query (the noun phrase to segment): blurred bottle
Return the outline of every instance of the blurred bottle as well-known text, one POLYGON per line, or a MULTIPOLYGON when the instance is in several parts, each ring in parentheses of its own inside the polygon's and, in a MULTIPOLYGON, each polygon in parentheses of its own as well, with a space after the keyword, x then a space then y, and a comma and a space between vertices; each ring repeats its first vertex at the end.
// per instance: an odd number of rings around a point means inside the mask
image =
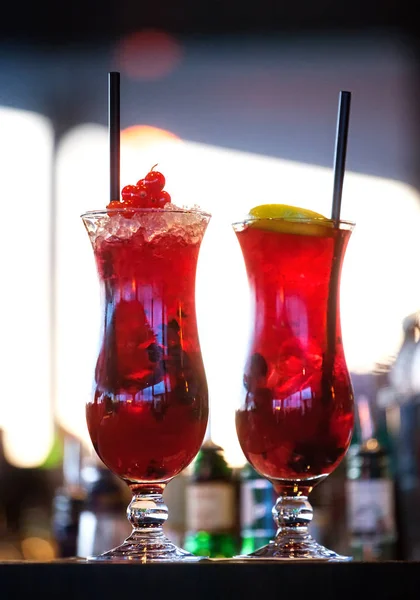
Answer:
POLYGON ((420 503, 420 350, 420 312, 406 316, 402 323, 404 337, 403 341, 389 374, 389 393, 386 402, 387 413, 390 417, 395 445, 398 468, 397 473, 399 520, 398 524, 400 559, 405 560, 420 561, 420 520, 418 510, 420 503))
POLYGON ((132 529, 127 519, 126 512, 131 496, 128 486, 118 479, 97 457, 92 455, 84 460, 82 470, 82 478, 86 492, 86 496, 83 510, 80 515, 78 535, 77 556, 81 557, 96 556, 121 544, 127 536, 131 533, 132 529))
POLYGON ((398 525, 400 560, 420 561, 420 516, 419 512, 420 500, 420 406, 418 397, 413 397, 412 401, 394 408, 395 412, 399 408, 398 421, 398 436, 396 436, 396 446, 398 469, 397 475, 399 520, 398 525))
POLYGON ((247 462, 240 472, 240 515, 241 537, 241 554, 247 554, 269 543, 275 537, 276 529, 272 514, 272 509, 276 499, 272 484, 265 478, 258 474, 250 464, 247 462))
POLYGON ((183 545, 185 534, 185 520, 186 488, 189 477, 186 472, 182 472, 170 481, 165 489, 164 496, 169 513, 169 517, 163 527, 165 533, 172 542, 179 546, 183 545))
POLYGON ((420 346, 419 342, 420 334, 420 313, 414 313, 403 319, 402 326, 404 338, 396 358, 389 372, 389 381, 393 389, 397 394, 397 400, 401 405, 410 400, 416 392, 420 392, 420 384, 418 376, 418 369, 414 368, 419 359, 419 350, 420 346))
POLYGON ((186 492, 186 527, 187 531, 184 543, 185 549, 197 555, 212 557, 230 557, 238 552, 236 484, 233 471, 226 462, 222 448, 214 444, 211 439, 207 439, 202 446, 192 466, 192 473, 188 482, 186 492))
POLYGON ((362 395, 356 402, 358 420, 347 457, 347 512, 351 554, 357 560, 370 561, 397 559, 397 541, 395 487, 392 475, 391 455, 385 428, 381 428, 380 435, 373 418, 368 398, 362 395))
POLYGON ((336 519, 337 509, 336 504, 338 497, 336 481, 337 477, 337 468, 328 478, 319 485, 314 488, 309 497, 309 501, 313 509, 313 518, 309 525, 309 532, 316 541, 321 544, 332 548, 337 552, 338 542, 337 537, 339 533, 337 526, 341 521, 345 520, 342 512, 336 519))
POLYGON ((66 558, 76 556, 77 548, 77 541, 80 515, 84 505, 86 494, 81 481, 81 455, 82 451, 81 442, 75 438, 67 435, 64 440, 63 459, 63 485, 57 489, 53 501, 52 528, 57 547, 57 554, 59 558, 66 558))

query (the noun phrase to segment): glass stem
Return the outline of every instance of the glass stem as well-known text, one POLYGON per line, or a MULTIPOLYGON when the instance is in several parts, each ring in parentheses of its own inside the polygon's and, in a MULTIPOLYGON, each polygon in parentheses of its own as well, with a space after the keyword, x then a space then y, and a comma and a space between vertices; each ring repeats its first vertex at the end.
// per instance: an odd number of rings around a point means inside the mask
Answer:
POLYGON ((308 500, 307 496, 280 496, 272 510, 274 520, 278 528, 276 535, 276 539, 283 536, 295 537, 308 536, 308 527, 313 517, 313 510, 311 505, 308 500))
POLYGON ((131 486, 133 493, 132 499, 127 509, 127 517, 133 528, 133 533, 141 533, 152 530, 156 533, 162 533, 162 528, 168 517, 168 509, 163 498, 163 486, 152 488, 135 488, 131 486))

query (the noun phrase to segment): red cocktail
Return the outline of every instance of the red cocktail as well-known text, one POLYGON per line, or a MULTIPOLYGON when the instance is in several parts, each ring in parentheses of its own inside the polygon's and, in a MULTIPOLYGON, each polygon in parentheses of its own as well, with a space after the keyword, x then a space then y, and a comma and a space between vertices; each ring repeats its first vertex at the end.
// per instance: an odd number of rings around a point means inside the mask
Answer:
MULTIPOLYGON (((272 482, 279 496, 277 511, 283 515, 287 512, 285 506, 298 496, 305 498, 315 485, 335 469, 345 454, 350 443, 353 427, 353 392, 342 345, 338 296, 341 267, 352 226, 342 223, 337 229, 327 219, 252 219, 234 226, 246 264, 254 309, 254 324, 244 376, 242 402, 236 414, 236 424, 239 441, 246 457, 256 470, 272 482)), ((298 548, 298 540, 282 554, 286 541, 278 536, 263 556, 314 557, 316 548, 303 545, 298 548)), ((316 543, 319 559, 328 557, 316 543)), ((308 502, 302 509, 307 518, 311 510, 308 502)), ((295 516, 299 513, 294 504, 295 516)))
POLYGON ((130 220, 119 215, 109 216, 105 227, 118 227, 113 221, 120 221, 121 232, 108 236, 95 232, 92 239, 104 302, 104 325, 101 348, 95 372, 95 392, 91 403, 87 404, 87 421, 92 442, 99 456, 111 470, 129 483, 168 481, 188 465, 198 452, 205 433, 208 413, 206 380, 199 346, 195 307, 195 272, 200 244, 207 218, 199 214, 170 211, 138 211, 130 220))
MULTIPOLYGON (((102 461, 116 474, 127 482, 133 492, 133 499, 128 510, 128 517, 133 526, 133 533, 121 546, 99 557, 103 560, 135 559, 145 561, 198 560, 177 547, 163 535, 162 526, 167 518, 167 509, 163 502, 162 493, 167 482, 182 471, 196 455, 204 438, 208 416, 208 393, 198 336, 195 303, 195 276, 199 250, 210 216, 198 210, 183 210, 172 205, 168 194, 161 190, 162 184, 158 182, 156 194, 143 184, 123 188, 123 202, 112 201, 106 211, 93 211, 82 216, 91 240, 97 265, 103 304, 100 350, 95 369, 94 393, 86 408, 88 429, 95 449, 102 461)), ((147 175, 153 178, 162 175, 153 171, 147 175)))

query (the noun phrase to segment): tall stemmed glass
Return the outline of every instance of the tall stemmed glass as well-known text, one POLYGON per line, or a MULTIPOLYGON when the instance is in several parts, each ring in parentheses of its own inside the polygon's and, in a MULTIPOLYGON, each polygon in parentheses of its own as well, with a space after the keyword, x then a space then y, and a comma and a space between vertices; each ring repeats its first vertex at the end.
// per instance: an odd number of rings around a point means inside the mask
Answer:
POLYGON ((338 555, 320 545, 309 535, 307 527, 313 517, 308 494, 335 469, 345 454, 350 442, 353 428, 353 393, 344 355, 340 324, 339 291, 341 266, 352 227, 350 223, 340 222, 336 228, 332 221, 297 219, 261 219, 255 218, 233 225, 246 263, 254 310, 254 323, 244 375, 241 404, 236 414, 236 424, 239 441, 246 457, 255 470, 272 482, 278 497, 273 513, 278 529, 275 539, 268 545, 252 553, 250 557, 273 558, 340 559, 338 555))
POLYGON ((296 210, 282 212, 282 218, 251 218, 234 226, 245 261, 254 309, 254 324, 243 381, 244 387, 241 404, 236 414, 236 424, 239 441, 248 460, 258 472, 273 483, 278 499, 273 509, 273 515, 278 528, 275 539, 249 556, 255 558, 329 560, 348 560, 316 542, 307 531, 313 513, 307 497, 314 486, 321 482, 338 466, 350 444, 354 419, 354 404, 352 387, 345 359, 341 333, 339 299, 341 268, 353 225, 340 220, 342 192, 345 168, 351 92, 340 91, 334 162, 334 183, 331 221, 324 218, 308 218, 308 212, 296 210))
POLYGON ((180 209, 170 204, 166 195, 164 207, 139 208, 131 201, 120 203, 120 74, 112 71, 109 75, 108 101, 110 156, 110 195, 107 210, 87 212, 82 217, 94 251, 102 298, 100 349, 95 368, 93 393, 86 407, 87 424, 94 448, 106 466, 128 484, 134 496, 126 512, 133 529, 132 533, 120 546, 93 559, 106 561, 135 560, 146 562, 194 561, 199 558, 179 548, 165 536, 162 527, 168 517, 168 510, 163 499, 163 492, 167 483, 184 469, 195 457, 203 441, 208 421, 208 392, 198 335, 195 302, 195 279, 199 249, 211 215, 198 210, 180 209))
POLYGON ((82 216, 93 247, 102 295, 102 326, 99 355, 96 364, 93 394, 86 407, 87 424, 93 445, 98 455, 111 471, 127 482, 134 495, 126 513, 134 531, 122 545, 96 558, 103 560, 139 560, 143 562, 197 560, 194 556, 176 547, 163 533, 162 526, 169 515, 162 496, 165 485, 192 461, 202 444, 208 420, 208 392, 198 336, 195 306, 195 274, 200 245, 210 216, 197 210, 174 209, 95 210, 82 216))

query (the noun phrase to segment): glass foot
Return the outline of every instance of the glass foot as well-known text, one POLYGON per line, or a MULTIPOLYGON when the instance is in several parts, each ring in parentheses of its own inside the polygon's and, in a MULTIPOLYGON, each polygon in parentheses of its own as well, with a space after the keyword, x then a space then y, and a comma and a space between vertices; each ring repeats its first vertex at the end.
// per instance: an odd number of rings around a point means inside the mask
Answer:
POLYGON ((316 542, 309 534, 304 536, 300 535, 294 536, 290 535, 284 536, 279 536, 268 544, 247 555, 236 556, 235 559, 246 560, 265 560, 306 561, 323 561, 340 562, 351 561, 353 557, 342 556, 316 542))
POLYGON ((276 536, 270 543, 247 555, 234 557, 239 560, 255 560, 314 561, 327 561, 336 562, 351 561, 353 557, 342 556, 316 542, 308 532, 308 526, 312 520, 313 510, 306 496, 279 496, 273 510, 273 516, 278 528, 276 536))
POLYGON ((119 546, 98 556, 88 557, 86 561, 125 562, 130 561, 144 563, 181 562, 197 562, 207 557, 197 556, 179 548, 172 542, 161 532, 154 532, 149 530, 143 533, 135 531, 119 546))

